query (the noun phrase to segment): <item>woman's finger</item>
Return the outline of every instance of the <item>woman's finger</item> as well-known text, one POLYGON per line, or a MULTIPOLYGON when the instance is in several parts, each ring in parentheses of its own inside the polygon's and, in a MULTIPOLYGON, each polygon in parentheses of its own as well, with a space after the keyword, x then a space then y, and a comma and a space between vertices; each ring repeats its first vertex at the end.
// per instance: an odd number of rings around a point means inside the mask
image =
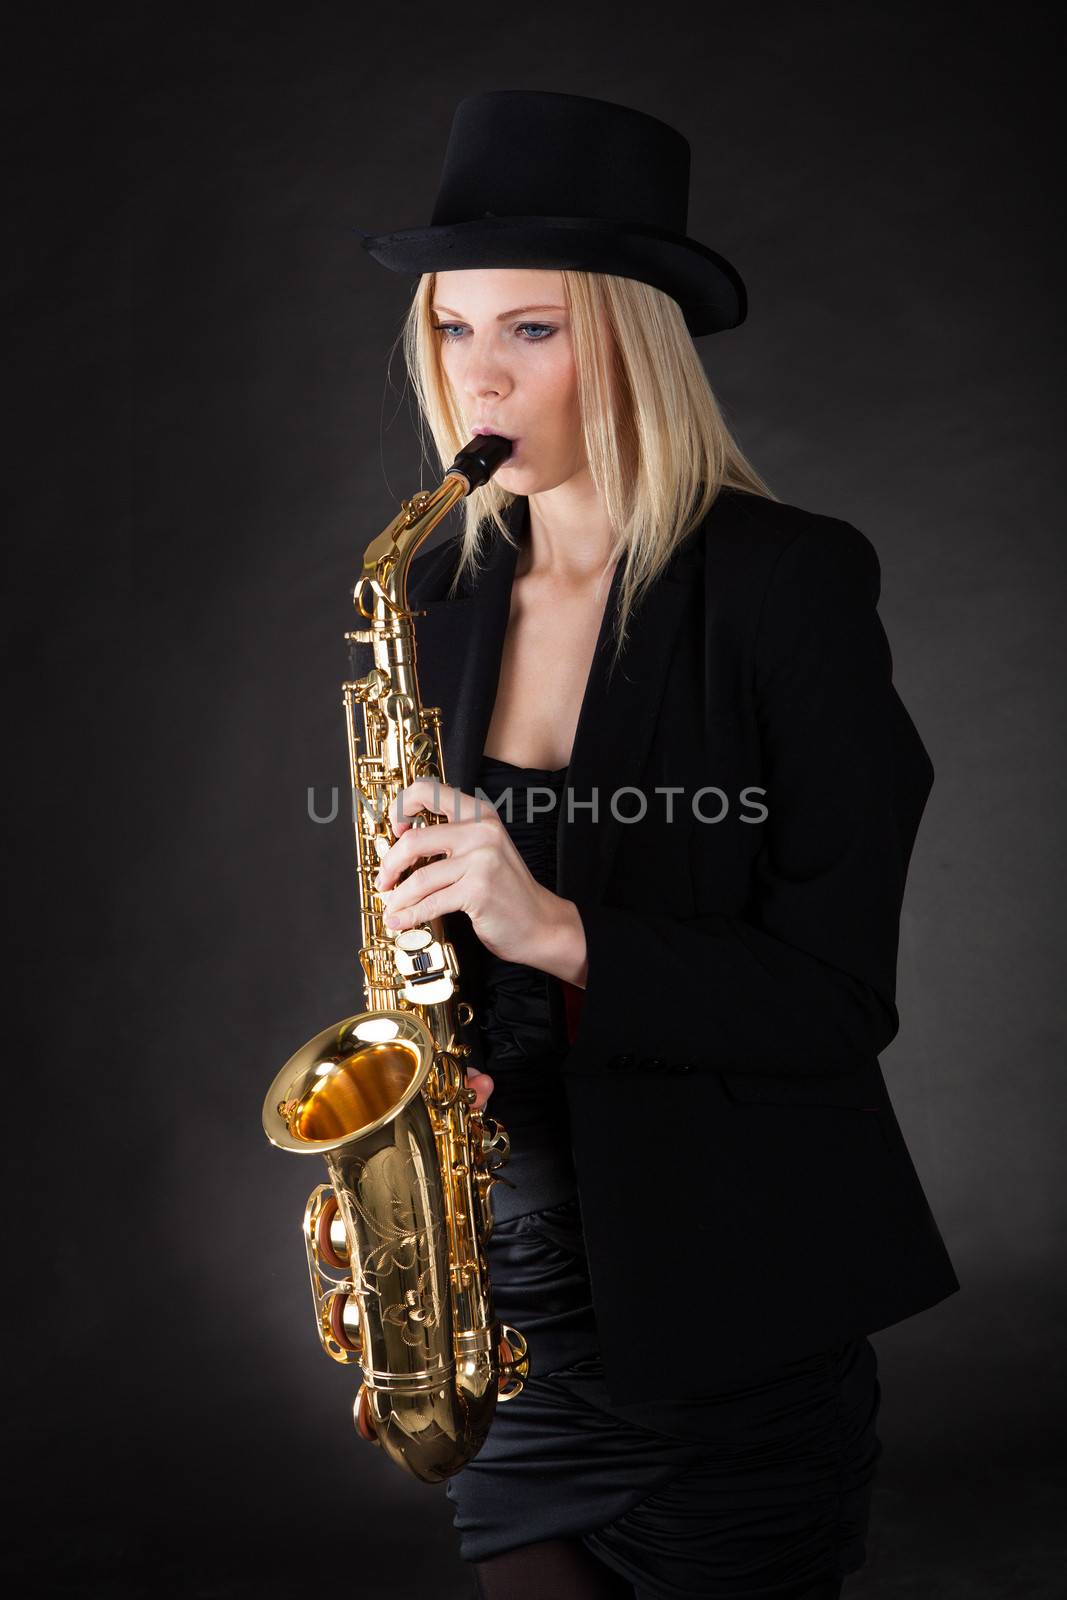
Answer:
POLYGON ((389 818, 394 834, 399 836, 412 827, 415 817, 423 810, 444 818, 451 823, 477 820, 495 811, 491 802, 479 796, 473 796, 435 779, 416 779, 412 784, 397 793, 389 806, 389 818))
POLYGON ((467 1070, 467 1086, 475 1090, 476 1098, 473 1109, 480 1111, 484 1109, 486 1103, 494 1088, 494 1080, 486 1074, 467 1070))
POLYGON ((485 820, 485 817, 469 819, 462 824, 442 823, 402 832, 381 858, 374 886, 382 891, 394 885, 403 873, 418 863, 431 858, 448 858, 463 855, 495 835, 492 829, 473 829, 470 823, 485 820))
POLYGON ((427 862, 411 871, 395 888, 386 887, 378 891, 383 901, 385 923, 391 929, 429 919, 422 913, 416 916, 411 915, 412 910, 433 893, 450 888, 462 874, 462 863, 450 856, 442 860, 427 862))

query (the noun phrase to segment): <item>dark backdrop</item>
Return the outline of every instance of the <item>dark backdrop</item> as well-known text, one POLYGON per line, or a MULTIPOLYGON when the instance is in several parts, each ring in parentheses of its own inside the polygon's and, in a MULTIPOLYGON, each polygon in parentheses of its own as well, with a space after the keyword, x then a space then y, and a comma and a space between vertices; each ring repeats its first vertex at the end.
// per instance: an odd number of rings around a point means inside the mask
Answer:
POLYGON ((730 6, 447 8, 397 5, 102 6, 41 11, 8 41, 7 237, 9 574, 10 879, 20 886, 10 973, 16 1018, 6 1065, 10 1354, 4 1384, 16 1593, 101 1594, 468 1596, 443 1494, 409 1482, 350 1434, 351 1381, 317 1352, 298 1227, 313 1168, 266 1146, 259 1107, 274 1070, 305 1037, 353 1008, 356 931, 349 832, 308 820, 307 787, 346 783, 339 693, 349 592, 365 543, 436 467, 421 464, 395 338, 411 287, 364 256, 356 235, 427 220, 454 103, 481 87, 544 87, 613 98, 667 118, 693 142, 691 232, 735 259, 751 288, 749 323, 700 347, 739 440, 782 499, 854 521, 878 547, 898 683, 938 775, 913 862, 900 954, 901 1031, 882 1063, 913 1154, 964 1285, 959 1296, 879 1336, 885 1447, 866 1571, 847 1586, 856 1597, 1059 1595, 1054 1434, 1062 1417, 1063 1031, 1058 1002, 1062 784, 1057 688, 1063 677, 1056 347, 1061 275, 1050 154, 1057 42, 1037 9, 858 4, 730 6))

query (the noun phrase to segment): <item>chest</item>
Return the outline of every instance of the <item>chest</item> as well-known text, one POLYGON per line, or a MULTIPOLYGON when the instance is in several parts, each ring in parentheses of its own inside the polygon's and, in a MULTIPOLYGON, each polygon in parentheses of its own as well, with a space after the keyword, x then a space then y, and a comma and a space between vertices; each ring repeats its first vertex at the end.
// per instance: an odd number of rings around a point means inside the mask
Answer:
POLYGON ((555 770, 568 765, 609 590, 608 578, 603 578, 599 593, 594 585, 570 591, 532 579, 516 579, 512 589, 509 619, 501 656, 500 675, 485 747, 492 756, 517 765, 555 770))

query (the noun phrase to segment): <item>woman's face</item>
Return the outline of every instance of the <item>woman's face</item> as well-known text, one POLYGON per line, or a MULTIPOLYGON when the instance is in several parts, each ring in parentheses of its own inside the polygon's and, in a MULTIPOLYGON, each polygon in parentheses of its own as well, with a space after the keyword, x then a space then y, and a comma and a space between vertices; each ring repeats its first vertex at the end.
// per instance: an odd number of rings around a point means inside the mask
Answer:
POLYGON ((515 440, 511 455, 495 475, 510 493, 529 496, 562 485, 586 466, 580 431, 576 369, 561 274, 557 271, 526 269, 472 269, 437 272, 431 311, 443 369, 454 390, 470 438, 481 425, 515 440))

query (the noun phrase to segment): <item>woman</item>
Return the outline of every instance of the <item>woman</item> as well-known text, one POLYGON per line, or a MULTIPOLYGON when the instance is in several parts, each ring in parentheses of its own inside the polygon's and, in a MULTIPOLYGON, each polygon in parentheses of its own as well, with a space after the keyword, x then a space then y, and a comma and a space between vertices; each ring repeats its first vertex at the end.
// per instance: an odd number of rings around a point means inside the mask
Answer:
POLYGON ((904 876, 933 769, 892 684, 889 649, 877 615, 878 558, 851 525, 779 503, 742 455, 713 398, 691 339, 743 321, 745 288, 728 262, 685 236, 689 146, 672 128, 627 108, 567 95, 502 92, 472 96, 457 109, 432 226, 363 241, 383 265, 420 275, 405 333, 409 371, 444 463, 479 429, 514 439, 511 457, 466 503, 464 528, 414 564, 420 680, 442 711, 447 791, 416 782, 393 805, 394 843, 377 880, 391 929, 445 917, 474 1009, 472 1088, 509 1129, 514 1153, 493 1196, 497 1225, 487 1251, 498 1315, 528 1337, 532 1372, 523 1394, 499 1410, 485 1448, 448 1486, 461 1546, 487 1600, 528 1596, 828 1600, 863 1562, 880 1393, 870 1333, 938 1302, 959 1286, 900 1133, 876 1058, 896 1033, 895 962, 904 876), (442 814, 432 861, 410 819, 422 807, 442 814))

